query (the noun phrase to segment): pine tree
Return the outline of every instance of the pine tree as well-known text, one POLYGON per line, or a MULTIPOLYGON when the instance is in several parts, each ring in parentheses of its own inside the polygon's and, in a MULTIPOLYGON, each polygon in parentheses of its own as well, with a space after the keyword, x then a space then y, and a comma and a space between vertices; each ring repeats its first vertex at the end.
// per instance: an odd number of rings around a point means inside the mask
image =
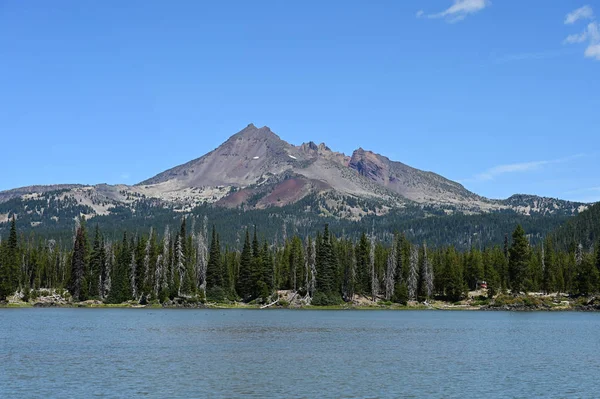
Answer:
POLYGON ((267 241, 264 241, 260 253, 260 260, 261 270, 260 277, 257 284, 259 284, 258 290, 258 297, 265 298, 269 296, 273 288, 273 261, 268 246, 267 241))
POLYGON ((223 274, 221 262, 221 254, 220 247, 217 236, 215 226, 213 225, 212 233, 212 237, 210 246, 209 257, 207 268, 207 289, 217 287, 223 288, 223 274))
POLYGON ((600 272, 600 239, 599 237, 596 247, 596 259, 595 264, 598 271, 600 272))
POLYGON ((0 259, 0 299, 4 299, 15 292, 18 288, 19 274, 19 251, 17 238, 16 223, 15 217, 13 215, 10 228, 9 237, 5 246, 3 259, 0 259))
POLYGON ((236 288, 237 294, 241 296, 244 301, 250 298, 253 283, 252 279, 254 274, 252 269, 253 263, 252 249, 248 230, 246 230, 244 245, 242 250, 239 269, 239 275, 237 279, 236 288))
POLYGON ((335 272, 336 268, 335 261, 336 263, 328 224, 326 224, 324 230, 323 236, 321 237, 320 244, 317 248, 316 261, 317 274, 316 277, 316 288, 321 292, 327 294, 335 294, 335 272))
POLYGON ((87 293, 85 275, 86 277, 85 262, 86 255, 85 250, 85 245, 84 230, 82 226, 79 226, 77 230, 74 246, 71 262, 71 273, 69 283, 68 285, 69 291, 75 301, 83 301, 87 299, 87 293))
POLYGON ((523 290, 528 266, 529 256, 529 244, 526 237, 525 232, 519 224, 512 235, 512 244, 509 251, 509 267, 510 285, 514 294, 517 294, 523 290))
POLYGON ((458 255, 453 247, 447 249, 445 256, 445 266, 447 278, 445 294, 450 301, 457 301, 463 299, 468 288, 463 278, 463 272, 461 268, 461 263, 458 255))
POLYGON ((96 223, 92 250, 90 256, 90 263, 88 279, 88 290, 90 298, 101 297, 101 273, 104 268, 104 264, 106 261, 106 255, 104 245, 104 241, 98 225, 96 223))
POLYGON ((111 288, 106 302, 115 304, 124 302, 132 298, 131 285, 129 273, 131 262, 131 250, 126 231, 125 233, 124 231, 122 243, 118 251, 112 270, 111 283, 111 288))
POLYGON ((369 267, 370 263, 370 243, 365 233, 363 231, 355 251, 356 255, 356 267, 357 279, 356 290, 358 294, 367 295, 370 291, 370 271, 369 267))
POLYGON ((598 286, 599 274, 594 262, 594 258, 592 254, 584 254, 581 242, 578 246, 576 254, 576 273, 575 282, 577 293, 581 295, 588 295, 596 291, 598 286))
POLYGON ((346 240, 340 248, 340 256, 343 260, 343 271, 342 294, 343 301, 349 302, 353 300, 355 291, 356 277, 356 263, 353 246, 351 242, 346 240))
POLYGON ((465 269, 465 278, 468 284, 470 290, 476 290, 478 281, 482 280, 484 275, 484 268, 482 256, 481 252, 472 247, 471 250, 467 257, 467 266, 465 269))

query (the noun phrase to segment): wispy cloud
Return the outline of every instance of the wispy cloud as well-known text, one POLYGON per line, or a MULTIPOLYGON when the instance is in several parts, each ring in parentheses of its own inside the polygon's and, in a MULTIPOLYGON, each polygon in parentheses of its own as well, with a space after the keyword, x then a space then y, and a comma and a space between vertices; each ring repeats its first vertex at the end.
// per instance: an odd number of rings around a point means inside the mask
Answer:
POLYGON ((419 18, 425 16, 428 18, 442 18, 451 23, 458 22, 466 18, 468 15, 476 13, 491 5, 491 0, 454 0, 454 2, 450 7, 443 11, 431 14, 425 14, 424 10, 419 10, 416 15, 419 18))
POLYGON ((571 198, 571 200, 580 202, 589 203, 594 203, 600 201, 600 186, 593 187, 588 187, 567 191, 562 194, 565 196, 571 198))
POLYGON ((585 5, 571 12, 566 15, 564 23, 567 24, 573 24, 579 20, 592 19, 594 18, 594 14, 593 10, 589 5, 585 5))
POLYGON ((572 190, 570 190, 563 193, 567 195, 573 194, 597 193, 600 193, 600 186, 597 186, 593 187, 589 187, 572 190))
POLYGON ((500 64, 505 63, 517 61, 536 60, 549 59, 558 57, 563 56, 569 53, 569 51, 561 50, 551 50, 547 51, 529 52, 500 55, 491 54, 492 62, 500 64))
POLYGON ((600 61, 600 28, 598 23, 595 18, 592 8, 589 6, 584 6, 568 14, 565 18, 564 24, 573 24, 579 20, 591 19, 592 20, 581 33, 568 35, 563 42, 565 44, 574 44, 587 42, 587 46, 584 52, 584 57, 595 59, 600 61))
POLYGON ((578 154, 572 156, 551 160, 532 161, 528 162, 516 163, 499 165, 491 168, 470 178, 461 180, 462 183, 475 182, 482 182, 491 181, 499 176, 510 173, 522 173, 539 170, 548 165, 563 163, 585 156, 584 154, 578 154))
POLYGON ((120 176, 120 178, 124 180, 128 180, 130 178, 130 174, 128 173, 122 173, 120 176))

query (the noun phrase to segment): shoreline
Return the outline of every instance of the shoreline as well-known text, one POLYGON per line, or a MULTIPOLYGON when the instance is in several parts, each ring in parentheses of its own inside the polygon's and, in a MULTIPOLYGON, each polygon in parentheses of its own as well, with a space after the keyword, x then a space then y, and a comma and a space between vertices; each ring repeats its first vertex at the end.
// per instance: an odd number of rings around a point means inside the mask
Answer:
POLYGON ((84 301, 73 301, 71 295, 45 290, 47 295, 28 298, 18 293, 0 302, 0 309, 19 308, 60 308, 109 309, 113 308, 128 309, 232 309, 255 310, 283 309, 294 310, 356 310, 421 311, 425 310, 438 311, 491 311, 546 312, 566 311, 589 312, 600 311, 600 295, 573 297, 559 293, 546 294, 533 292, 511 295, 506 293, 498 294, 491 298, 486 296, 484 291, 471 291, 466 298, 455 302, 439 299, 428 299, 421 302, 413 300, 402 303, 386 301, 381 298, 374 299, 356 294, 352 301, 325 305, 314 305, 305 298, 299 298, 294 291, 278 291, 276 296, 266 300, 253 301, 249 303, 228 300, 220 301, 208 301, 185 297, 176 297, 161 303, 157 300, 147 301, 132 300, 115 304, 106 303, 98 299, 91 299, 84 301))
POLYGON ((371 306, 359 305, 339 305, 317 306, 308 305, 300 306, 274 306, 266 308, 254 304, 224 303, 171 305, 153 304, 144 305, 129 303, 114 304, 94 303, 68 303, 60 304, 14 302, 12 303, 0 303, 0 309, 31 309, 35 308, 42 309, 156 309, 166 309, 179 310, 183 309, 194 310, 283 310, 298 311, 309 310, 346 311, 350 310, 367 311, 451 311, 510 312, 599 312, 600 307, 571 304, 567 306, 553 306, 555 307, 523 305, 511 306, 507 305, 499 306, 484 305, 478 306, 450 305, 442 306, 428 306, 423 304, 413 305, 375 305, 371 306))

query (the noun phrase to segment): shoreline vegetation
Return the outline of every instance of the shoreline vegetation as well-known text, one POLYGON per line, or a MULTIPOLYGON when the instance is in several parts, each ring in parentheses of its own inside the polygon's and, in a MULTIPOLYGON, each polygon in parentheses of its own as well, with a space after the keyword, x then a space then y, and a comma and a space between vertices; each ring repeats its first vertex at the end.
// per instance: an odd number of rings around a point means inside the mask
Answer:
POLYGON ((375 228, 357 240, 333 234, 327 225, 313 237, 288 236, 284 227, 279 237, 260 237, 257 227, 245 229, 236 242, 222 243, 215 224, 209 232, 207 218, 181 217, 180 228, 173 231, 168 224, 162 236, 153 229, 147 232, 123 232, 122 239, 105 237, 97 225, 89 238, 85 217, 77 219, 72 240, 65 241, 19 235, 13 215, 9 237, 0 241, 0 307, 123 307, 251 309, 287 308, 298 309, 489 310, 600 310, 600 244, 587 248, 575 242, 568 248, 557 247, 552 236, 547 236, 539 246, 532 245, 524 229, 518 224, 511 236, 507 234, 503 246, 475 247, 462 252, 452 246, 436 248, 410 242, 403 233, 378 232, 375 228))
POLYGON ((380 299, 374 301, 370 298, 357 295, 351 302, 333 305, 312 305, 304 298, 298 298, 298 294, 288 290, 277 291, 277 299, 269 303, 264 303, 257 301, 248 303, 236 301, 220 302, 199 301, 195 298, 177 298, 161 303, 156 300, 148 302, 130 301, 112 304, 97 300, 74 301, 67 291, 57 290, 42 290, 38 297, 24 298, 24 293, 18 293, 0 302, 0 308, 90 308, 173 309, 241 309, 258 310, 279 309, 302 310, 383 310, 402 311, 425 310, 454 311, 600 311, 600 297, 593 296, 573 298, 566 294, 556 293, 546 295, 542 293, 530 293, 517 295, 499 294, 490 299, 485 290, 471 291, 466 299, 454 302, 438 300, 432 300, 421 302, 409 301, 405 304, 394 303, 380 299))

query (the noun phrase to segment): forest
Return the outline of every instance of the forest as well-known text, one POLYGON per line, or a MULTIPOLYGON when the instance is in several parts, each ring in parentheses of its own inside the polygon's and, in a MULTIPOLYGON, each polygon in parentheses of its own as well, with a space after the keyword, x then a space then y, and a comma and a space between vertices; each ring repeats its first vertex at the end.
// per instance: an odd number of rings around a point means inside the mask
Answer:
POLYGON ((244 230, 241 244, 221 241, 218 225, 209 225, 207 218, 182 218, 177 230, 166 226, 161 233, 151 228, 144 234, 124 232, 119 239, 107 239, 97 225, 91 228, 83 217, 79 219, 72 238, 68 242, 19 234, 16 219, 11 220, 8 238, 0 242, 0 301, 18 291, 27 298, 39 296, 41 290, 56 289, 68 291, 74 301, 94 299, 113 304, 134 300, 143 303, 154 301, 161 303, 178 298, 193 302, 266 302, 279 290, 291 290, 308 299, 312 305, 332 305, 350 301, 357 295, 404 304, 408 301, 423 301, 433 298, 450 301, 460 300, 485 281, 489 297, 498 293, 559 292, 575 296, 592 294, 600 291, 600 242, 587 247, 573 241, 565 250, 557 247, 550 234, 538 245, 531 245, 524 229, 519 224, 503 244, 460 251, 453 246, 428 248, 426 243, 413 243, 398 231, 388 243, 378 239, 374 231, 363 232, 358 239, 333 235, 326 224, 317 234, 304 237, 286 234, 285 228, 276 236, 268 239, 261 234, 259 226, 244 230))

